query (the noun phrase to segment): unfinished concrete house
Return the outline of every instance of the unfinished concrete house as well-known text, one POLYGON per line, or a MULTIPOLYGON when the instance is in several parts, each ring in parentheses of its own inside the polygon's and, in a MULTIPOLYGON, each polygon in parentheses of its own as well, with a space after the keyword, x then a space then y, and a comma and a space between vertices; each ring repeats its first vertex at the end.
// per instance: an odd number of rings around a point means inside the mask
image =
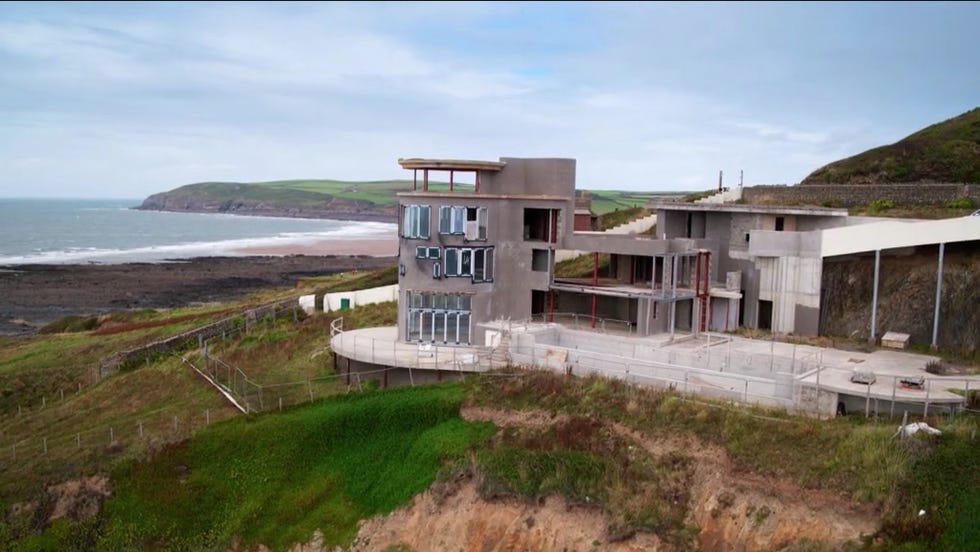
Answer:
MULTIPOLYGON (((655 385, 671 386, 730 399, 833 414, 860 399, 869 410, 872 399, 890 399, 890 404, 920 404, 916 391, 899 391, 900 372, 893 375, 890 388, 876 389, 847 380, 855 362, 874 367, 908 364, 908 372, 922 371, 932 357, 871 357, 764 342, 740 339, 726 332, 742 327, 768 329, 778 333, 816 335, 824 330, 824 265, 849 256, 875 255, 874 292, 867 296, 869 335, 877 339, 884 331, 876 325, 880 255, 915 247, 939 248, 936 300, 941 300, 942 248, 949 243, 980 244, 980 217, 942 221, 910 222, 848 217, 846 210, 816 207, 666 202, 649 205, 657 213, 655 232, 627 235, 587 231, 581 201, 576 209, 575 160, 510 158, 487 161, 400 158, 399 165, 413 172, 413 188, 400 193, 398 327, 335 332, 331 345, 349 376, 384 374, 382 384, 427 381, 451 373, 480 372, 509 362, 533 364, 576 373, 597 372, 655 385), (556 256, 570 251, 591 261, 591 269, 564 277, 555 274, 556 256), (473 181, 464 186, 456 183, 461 174, 473 181), (429 189, 435 178, 450 185, 429 189)), ((950 392, 926 393, 924 404, 959 404, 963 398, 950 392)), ((933 337, 939 322, 937 306, 933 337)))

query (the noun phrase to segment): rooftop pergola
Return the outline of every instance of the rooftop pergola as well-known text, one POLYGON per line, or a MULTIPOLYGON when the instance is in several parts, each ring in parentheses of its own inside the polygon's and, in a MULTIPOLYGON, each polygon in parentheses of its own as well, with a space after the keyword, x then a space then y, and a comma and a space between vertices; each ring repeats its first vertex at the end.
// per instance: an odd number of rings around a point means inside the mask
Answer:
POLYGON ((480 184, 479 174, 483 171, 489 171, 498 172, 504 168, 507 163, 499 161, 489 161, 444 159, 400 158, 398 162, 402 168, 413 170, 413 191, 418 191, 418 171, 422 169, 423 173, 422 191, 428 191, 428 179, 429 171, 448 171, 450 176, 449 181, 449 190, 453 192, 454 180, 454 173, 459 172, 473 172, 475 176, 475 182, 474 191, 478 193, 480 184))

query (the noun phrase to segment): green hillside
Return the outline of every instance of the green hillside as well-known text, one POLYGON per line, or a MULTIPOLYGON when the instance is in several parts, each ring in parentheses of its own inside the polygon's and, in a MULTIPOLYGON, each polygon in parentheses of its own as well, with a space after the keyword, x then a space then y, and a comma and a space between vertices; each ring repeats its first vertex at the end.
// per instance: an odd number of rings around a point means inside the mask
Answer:
POLYGON ((801 184, 868 184, 925 182, 980 183, 980 108, 976 108, 961 115, 925 128, 893 144, 875 148, 845 159, 834 162, 818 169, 804 179, 801 184))
MULTIPOLYGON (((290 180, 250 183, 226 182, 204 182, 185 185, 169 191, 152 195, 145 200, 140 208, 150 210, 235 213, 280 216, 307 216, 311 217, 394 220, 398 193, 412 191, 413 180, 366 181, 362 182, 312 179, 308 180, 290 180)), ((600 215, 620 209, 643 207, 650 201, 678 198, 684 193, 666 192, 590 191, 593 211, 600 215)), ((429 181, 429 191, 444 192, 450 190, 447 182, 429 181)), ((456 184, 453 189, 471 192, 472 184, 456 184)))

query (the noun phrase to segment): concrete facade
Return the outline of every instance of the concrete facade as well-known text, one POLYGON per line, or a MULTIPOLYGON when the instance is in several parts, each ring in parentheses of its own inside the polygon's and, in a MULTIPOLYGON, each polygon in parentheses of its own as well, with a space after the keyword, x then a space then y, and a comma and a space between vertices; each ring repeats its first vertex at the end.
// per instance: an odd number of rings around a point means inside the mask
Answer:
POLYGON ((416 171, 416 190, 397 194, 400 208, 398 335, 407 342, 419 341, 461 346, 490 344, 482 324, 496 320, 526 320, 537 314, 556 312, 588 314, 594 324, 598 318, 614 319, 643 332, 691 329, 698 307, 694 303, 695 259, 705 240, 684 238, 670 239, 575 230, 576 199, 575 194, 575 160, 503 158, 498 162, 411 159, 399 161, 405 167, 416 171), (558 249, 613 255, 612 273, 603 273, 602 281, 554 278, 555 253, 558 249), (427 191, 428 171, 475 171, 475 187, 453 192, 427 191), (457 256, 466 254, 467 266, 460 271, 457 256), (418 189, 417 171, 424 170, 422 191, 418 189), (446 222, 446 215, 467 220, 446 222), (477 259, 485 264, 477 274, 477 259), (443 307, 443 300, 457 307, 443 307), (492 267, 485 265, 492 254, 492 267))
POLYGON ((711 282, 721 282, 731 273, 738 273, 740 281, 739 291, 737 315, 731 314, 735 305, 733 296, 713 292, 710 308, 712 312, 710 330, 723 331, 739 326, 768 329, 781 333, 816 335, 819 327, 821 248, 819 229, 846 225, 847 214, 845 210, 814 207, 661 203, 651 205, 658 211, 658 231, 663 239, 697 238, 700 246, 711 249, 711 282))

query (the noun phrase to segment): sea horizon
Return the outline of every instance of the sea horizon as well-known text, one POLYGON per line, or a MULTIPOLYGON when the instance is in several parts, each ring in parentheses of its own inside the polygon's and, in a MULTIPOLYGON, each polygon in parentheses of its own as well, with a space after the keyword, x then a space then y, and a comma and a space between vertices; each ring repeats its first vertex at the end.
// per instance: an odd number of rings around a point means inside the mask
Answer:
POLYGON ((119 264, 137 262, 160 262, 210 256, 250 256, 246 249, 308 245, 319 241, 381 238, 397 229, 395 223, 346 221, 341 220, 210 213, 197 213, 139 210, 142 199, 132 198, 0 198, 0 265, 45 264, 119 264))

